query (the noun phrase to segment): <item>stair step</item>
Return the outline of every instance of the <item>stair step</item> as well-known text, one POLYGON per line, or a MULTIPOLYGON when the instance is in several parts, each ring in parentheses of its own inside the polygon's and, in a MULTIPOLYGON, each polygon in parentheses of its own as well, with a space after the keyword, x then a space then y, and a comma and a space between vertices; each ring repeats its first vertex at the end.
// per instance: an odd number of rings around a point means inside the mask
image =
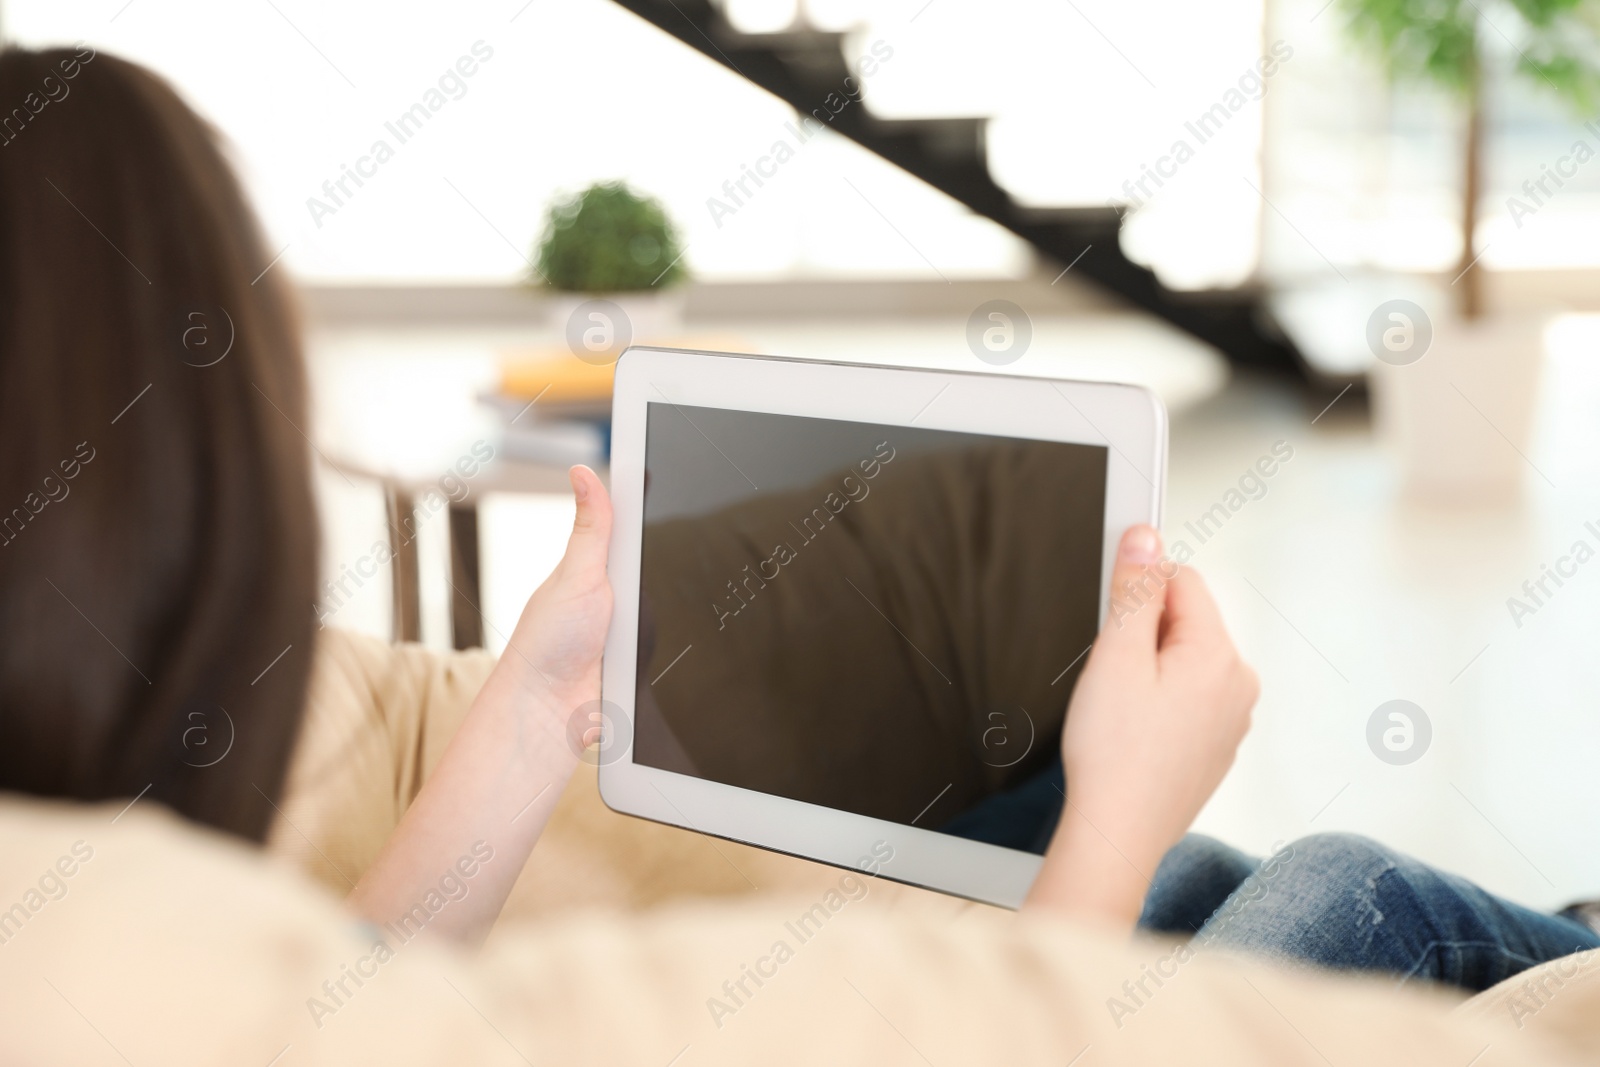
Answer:
POLYGON ((1276 327, 1264 295, 1253 289, 1181 294, 1167 289, 1151 270, 1127 258, 1120 246, 1121 213, 1112 206, 1041 207, 1018 204, 988 171, 986 117, 890 118, 872 115, 858 99, 836 108, 837 96, 848 92, 853 71, 844 56, 844 34, 797 28, 766 34, 743 33, 730 25, 710 0, 615 0, 619 4, 778 97, 803 115, 812 114, 836 131, 1021 237, 1050 259, 1076 266, 1074 271, 1224 351, 1234 362, 1307 372, 1294 344, 1276 327))
POLYGON ((1026 206, 1018 204, 1014 208, 1014 216, 1019 224, 1031 227, 1052 228, 1078 233, 1101 233, 1113 235, 1119 232, 1121 227, 1121 212, 1114 207, 1088 205, 1026 206))
POLYGON ((737 30, 724 20, 719 13, 711 35, 718 45, 733 56, 743 53, 768 52, 784 57, 826 53, 842 55, 846 34, 805 29, 779 31, 768 33, 747 33, 737 30))
POLYGON ((943 159, 969 159, 983 161, 987 171, 986 129, 989 120, 985 117, 891 119, 869 114, 866 120, 876 136, 888 139, 911 139, 923 146, 931 155, 943 159))

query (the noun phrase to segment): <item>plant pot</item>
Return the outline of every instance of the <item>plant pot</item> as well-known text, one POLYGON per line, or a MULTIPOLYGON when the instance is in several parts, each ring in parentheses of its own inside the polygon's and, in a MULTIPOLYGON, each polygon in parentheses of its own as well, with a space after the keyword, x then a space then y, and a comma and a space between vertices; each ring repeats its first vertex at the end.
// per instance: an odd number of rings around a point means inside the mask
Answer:
POLYGON ((682 288, 609 293, 595 293, 562 291, 554 293, 548 304, 548 324, 565 336, 581 357, 609 351, 615 354, 631 344, 658 344, 668 342, 681 332, 686 295, 682 288))
POLYGON ((1401 366, 1378 362, 1369 375, 1376 427, 1394 452, 1405 492, 1414 498, 1456 503, 1502 502, 1515 497, 1532 468, 1527 458, 1533 429, 1536 397, 1544 356, 1544 315, 1494 315, 1475 320, 1445 320, 1434 324, 1431 344, 1419 360, 1401 366))

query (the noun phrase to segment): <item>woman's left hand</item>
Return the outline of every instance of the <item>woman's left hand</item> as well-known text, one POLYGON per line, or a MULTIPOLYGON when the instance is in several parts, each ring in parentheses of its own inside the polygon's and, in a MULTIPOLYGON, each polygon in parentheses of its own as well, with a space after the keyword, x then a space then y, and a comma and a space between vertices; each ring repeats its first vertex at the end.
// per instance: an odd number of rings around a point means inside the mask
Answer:
POLYGON ((428 926, 467 942, 480 940, 491 928, 557 804, 585 744, 592 742, 598 729, 601 657, 611 617, 612 595, 605 572, 613 512, 605 489, 594 471, 578 465, 569 471, 576 503, 576 517, 563 560, 529 600, 503 654, 435 768, 383 850, 351 894, 350 903, 362 916, 382 925, 414 912, 417 904, 470 853, 475 871, 470 891, 433 916, 428 926))
POLYGON ((600 663, 614 602, 606 571, 613 512, 608 494, 596 473, 586 466, 574 466, 569 473, 576 504, 576 513, 566 552, 553 572, 528 600, 495 673, 511 674, 537 699, 569 712, 600 697, 600 663))

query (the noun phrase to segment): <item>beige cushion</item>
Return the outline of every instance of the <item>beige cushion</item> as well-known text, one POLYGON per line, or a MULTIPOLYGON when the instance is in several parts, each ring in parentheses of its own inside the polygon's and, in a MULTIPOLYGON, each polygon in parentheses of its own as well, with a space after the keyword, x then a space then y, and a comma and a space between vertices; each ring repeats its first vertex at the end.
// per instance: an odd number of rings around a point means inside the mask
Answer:
POLYGON ((118 817, 120 804, 82 806, 0 798, 0 903, 32 908, 30 893, 75 845, 93 852, 0 942, 0 1064, 135 1064, 414 1065, 635 1064, 654 1065, 870 1063, 875 1065, 1076 1064, 1080 1067, 1214 1063, 1240 1067, 1394 1064, 1569 1067, 1584 1061, 1534 1033, 1450 1014, 1450 1002, 1372 984, 1280 973, 1258 964, 1199 957, 1175 971, 1162 963, 1166 948, 1048 921, 1026 921, 971 910, 953 918, 896 908, 870 883, 799 938, 790 926, 828 898, 755 896, 638 914, 588 911, 508 930, 484 955, 469 957, 423 932, 379 961, 373 931, 349 919, 334 896, 285 863, 174 819, 148 800, 118 817), (1148 990, 1136 1013, 1113 1020, 1106 1004, 1138 981, 1148 990), (1147 979, 1151 967, 1169 972, 1158 988, 1147 979))
POLYGON ((1582 1051, 1590 1062, 1600 1061, 1600 950, 1589 950, 1533 968, 1474 997, 1459 1009, 1462 1015, 1511 1026, 1516 1029, 1537 1032, 1565 1042, 1582 1051))
MULTIPOLYGON (((560 999, 578 995, 551 975, 570 972, 607 989, 586 1016, 602 1027, 636 1002, 711 1017, 705 1001, 783 934, 783 924, 837 888, 841 872, 821 865, 616 814, 600 802, 592 765, 581 764, 514 891, 489 947, 492 958, 535 984, 551 981, 560 999), (652 941, 640 942, 634 920, 623 917, 571 919, 585 909, 631 913, 675 902, 693 909, 651 921, 652 941), (675 985, 704 960, 684 940, 727 948, 690 996, 675 985), (550 922, 531 935, 524 923, 535 918, 550 922)), ((493 664, 483 651, 441 655, 330 630, 324 632, 303 735, 269 849, 342 897, 370 864, 440 755, 493 664)), ((1130 1004, 1120 983, 1137 980, 1170 949, 1118 946, 1085 934, 1020 934, 1010 913, 891 883, 873 883, 868 906, 849 906, 851 947, 840 966, 877 968, 876 1011, 886 996, 903 1006, 906 1018, 936 1018, 947 989, 967 986, 972 953, 982 956, 985 992, 968 1006, 946 1005, 966 1017, 1001 994, 1036 1003, 1040 975, 1048 971, 1071 1007, 1045 1002, 1091 1028, 1112 1019, 1111 998, 1130 1004), (884 968, 871 959, 872 946, 889 943, 903 963, 884 968), (1040 946, 1059 936, 1058 949, 1080 965, 1039 958, 1040 946), (992 951, 967 939, 995 938, 992 951), (943 940, 961 931, 959 945, 943 940)), ((1439 1033, 1438 1015, 1460 999, 1440 996, 1421 1031, 1393 1037, 1388 1063, 1442 1062, 1489 1030, 1501 1032, 1500 1047, 1531 1034, 1570 1044, 1593 1058, 1600 1056, 1600 963, 1587 954, 1541 967, 1470 1000, 1459 1009, 1452 1039, 1436 1046, 1409 1040, 1420 1032, 1439 1033)), ((1172 1026, 1195 1026, 1196 1035, 1244 1026, 1256 1051, 1299 1063, 1308 1050, 1294 1030, 1327 1024, 1326 1042, 1342 1044, 1394 1009, 1339 1025, 1330 1000, 1319 1012, 1317 989, 1346 990, 1346 984, 1302 976, 1291 984, 1307 1015, 1282 1015, 1287 978, 1270 972, 1251 990, 1232 977, 1196 990, 1192 1001, 1166 995, 1112 1029, 1123 1053, 1146 1047, 1121 1035, 1143 1026, 1158 1005, 1172 1026)), ((820 993, 816 1008, 831 1017, 858 995, 841 986, 820 993)), ((1365 1013, 1388 1001, 1364 991, 1354 1000, 1365 1013)), ((1016 1013, 994 1004, 995 1029, 1016 1013)), ((1051 1046, 1060 1063, 1083 1047, 1051 1046)), ((719 1035, 736 1025, 725 1016, 717 1040, 723 1052, 731 1045, 719 1035)), ((1485 1046, 1478 1044, 1456 1066, 1462 1067, 1485 1046)), ((903 1058, 905 1045, 882 1050, 903 1058)), ((1419 1004, 1409 993, 1394 1004, 1419 1004)))

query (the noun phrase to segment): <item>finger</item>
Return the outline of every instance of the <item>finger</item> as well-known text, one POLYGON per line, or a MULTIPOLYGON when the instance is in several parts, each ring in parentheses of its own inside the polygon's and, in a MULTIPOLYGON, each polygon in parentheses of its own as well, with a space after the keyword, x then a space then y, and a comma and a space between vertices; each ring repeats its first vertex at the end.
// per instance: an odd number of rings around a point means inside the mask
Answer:
POLYGON ((569 577, 603 577, 606 564, 612 521, 612 507, 607 493, 597 474, 586 466, 578 465, 569 469, 569 478, 573 487, 576 509, 573 527, 562 563, 562 570, 570 572, 569 577))
POLYGON ((1159 534, 1151 526, 1139 525, 1126 530, 1120 542, 1112 574, 1108 615, 1098 641, 1110 653, 1154 657, 1160 624, 1166 605, 1166 581, 1164 577, 1159 534))
POLYGON ((1167 585, 1166 621, 1161 646, 1163 650, 1174 647, 1191 646, 1206 648, 1232 647, 1218 606, 1201 576, 1191 568, 1182 567, 1167 585))

